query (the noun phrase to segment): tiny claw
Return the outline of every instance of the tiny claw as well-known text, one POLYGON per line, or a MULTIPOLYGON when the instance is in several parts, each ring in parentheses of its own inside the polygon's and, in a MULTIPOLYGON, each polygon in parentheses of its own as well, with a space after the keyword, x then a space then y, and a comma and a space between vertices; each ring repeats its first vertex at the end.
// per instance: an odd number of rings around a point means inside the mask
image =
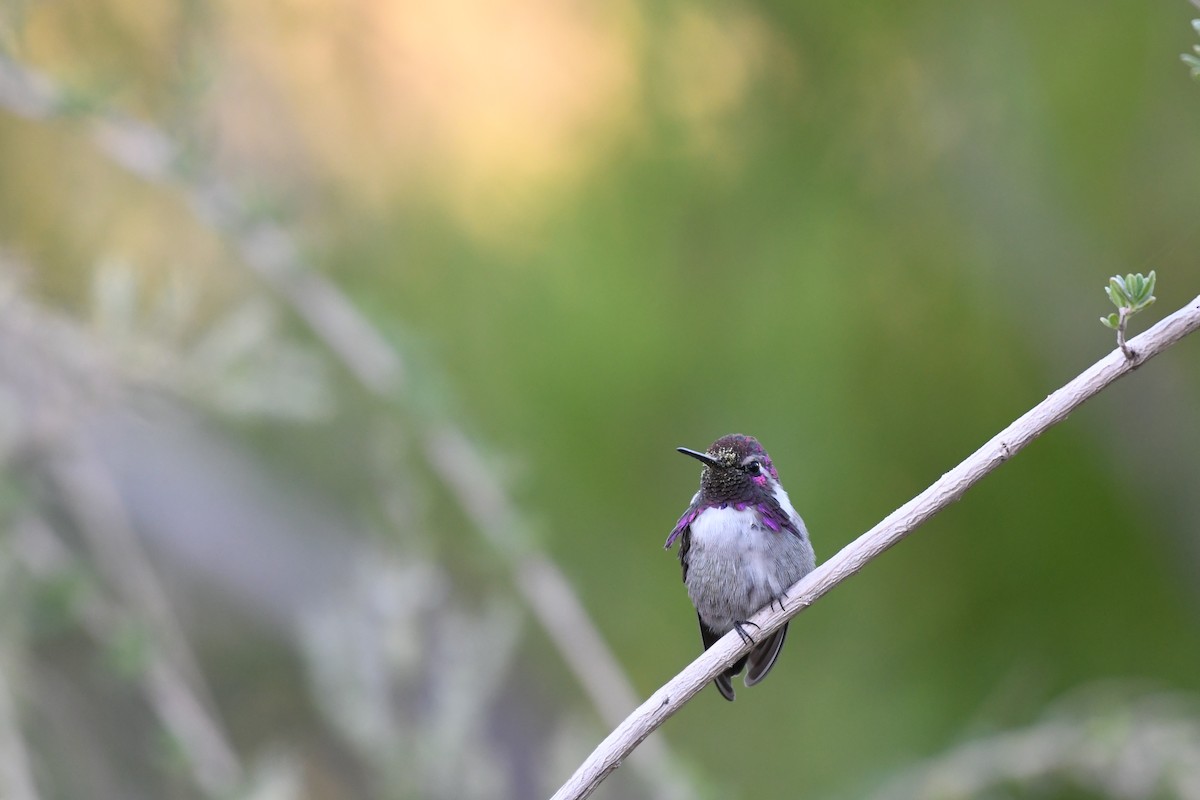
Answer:
POLYGON ((784 599, 789 597, 786 589, 783 589, 779 597, 772 598, 769 607, 773 609, 775 604, 778 604, 780 612, 786 610, 784 599))
POLYGON ((753 626, 756 630, 761 627, 750 621, 741 621, 739 622, 734 622, 734 628, 738 634, 742 639, 744 643, 755 644, 755 640, 746 632, 743 626, 748 625, 753 626))

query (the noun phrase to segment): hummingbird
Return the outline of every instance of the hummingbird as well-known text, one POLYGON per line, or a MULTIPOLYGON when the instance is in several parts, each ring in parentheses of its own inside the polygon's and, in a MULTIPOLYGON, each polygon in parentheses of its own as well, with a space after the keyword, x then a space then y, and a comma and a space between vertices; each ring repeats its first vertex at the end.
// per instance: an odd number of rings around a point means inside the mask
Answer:
MULTIPOLYGON (((679 557, 689 598, 697 610, 702 641, 705 651, 732 629, 747 642, 755 641, 746 628, 753 613, 768 604, 783 603, 787 588, 815 568, 815 556, 803 521, 794 509, 768 454, 754 437, 732 433, 716 440, 704 453, 679 446, 677 451, 703 462, 700 487, 664 544, 666 550, 680 539, 679 557)), ((728 701, 736 699, 731 679, 747 668, 744 684, 748 687, 760 682, 774 665, 786 637, 787 624, 761 641, 713 681, 717 688, 728 701)))

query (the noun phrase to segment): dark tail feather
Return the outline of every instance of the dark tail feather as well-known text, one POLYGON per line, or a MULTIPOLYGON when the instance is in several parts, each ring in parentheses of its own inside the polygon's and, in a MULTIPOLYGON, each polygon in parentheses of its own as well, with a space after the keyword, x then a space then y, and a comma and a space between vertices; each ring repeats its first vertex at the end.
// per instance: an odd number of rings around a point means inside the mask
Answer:
MULTIPOLYGON (((788 627, 787 623, 755 647, 747 654, 713 680, 715 685, 725 699, 735 701, 735 695, 732 685, 732 678, 741 673, 747 667, 745 685, 749 687, 761 681, 771 669, 777 659, 785 640, 788 627)), ((720 638, 701 622, 700 626, 704 648, 707 649, 720 638)))
POLYGON ((725 698, 731 702, 735 700, 735 694, 732 685, 732 678, 740 673, 747 662, 747 656, 744 656, 732 666, 716 678, 714 680, 714 684, 725 698))
POLYGON ((762 680, 771 669, 777 659, 785 640, 788 626, 787 623, 769 637, 753 648, 748 655, 748 668, 745 680, 745 686, 751 686, 762 680))

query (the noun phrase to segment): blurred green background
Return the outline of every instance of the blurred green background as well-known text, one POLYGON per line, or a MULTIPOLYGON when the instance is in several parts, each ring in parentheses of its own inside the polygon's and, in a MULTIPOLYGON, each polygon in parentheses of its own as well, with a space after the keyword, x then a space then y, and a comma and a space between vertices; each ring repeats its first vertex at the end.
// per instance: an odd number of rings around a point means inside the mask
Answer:
MULTIPOLYGON (((1157 270, 1159 303, 1132 323, 1135 333, 1199 293, 1200 89, 1178 58, 1198 40, 1182 3, 556 3, 540 0, 177 2, 7 0, 0 11, 0 452, 5 474, 0 718, 6 797, 531 797, 549 795, 629 708, 591 699, 531 610, 530 559, 554 562, 642 699, 699 653, 699 637, 674 556, 660 546, 697 486, 697 466, 673 452, 737 431, 762 439, 823 561, 1114 346, 1102 289, 1111 274, 1157 270), (353 363, 382 347, 383 362, 374 386, 353 363)), ((1161 797, 1188 796, 1153 725, 1183 731, 1180 764, 1200 764, 1200 413, 1200 350, 1187 341, 1091 402, 914 535, 798 618, 772 678, 729 704, 707 689, 659 732, 671 751, 635 754, 597 797, 1136 797, 1114 767, 1132 757, 1161 797), (1082 736, 1076 749, 1034 745, 1053 721, 1082 736), (1004 757, 1004 736, 1025 736, 1046 764, 1004 757), (958 782, 921 777, 959 763, 958 782)))

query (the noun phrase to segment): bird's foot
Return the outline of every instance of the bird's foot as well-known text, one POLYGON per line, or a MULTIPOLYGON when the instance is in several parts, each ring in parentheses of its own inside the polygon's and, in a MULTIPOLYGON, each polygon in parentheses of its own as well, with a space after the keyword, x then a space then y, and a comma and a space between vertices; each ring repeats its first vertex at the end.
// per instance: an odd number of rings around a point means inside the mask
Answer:
POLYGON ((735 621, 733 625, 734 629, 742 639, 744 643, 755 644, 755 640, 750 635, 743 627, 747 625, 752 626, 756 629, 760 629, 758 625, 748 620, 746 621, 735 621))
POLYGON ((776 604, 778 605, 781 612, 785 610, 785 606, 784 599, 788 597, 786 589, 784 589, 779 597, 772 598, 769 603, 769 608, 773 610, 776 604))

